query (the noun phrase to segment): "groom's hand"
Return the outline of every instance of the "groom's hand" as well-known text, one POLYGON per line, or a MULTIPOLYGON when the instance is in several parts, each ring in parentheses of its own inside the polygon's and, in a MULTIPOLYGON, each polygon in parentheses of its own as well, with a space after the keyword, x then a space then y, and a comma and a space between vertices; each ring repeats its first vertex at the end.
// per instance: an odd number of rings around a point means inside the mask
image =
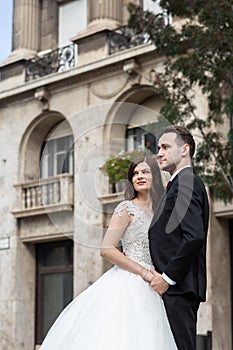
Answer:
POLYGON ((156 270, 151 269, 150 272, 152 273, 153 277, 153 278, 151 282, 151 286, 159 295, 163 295, 168 289, 169 288, 169 284, 163 279, 162 275, 155 271, 156 270))

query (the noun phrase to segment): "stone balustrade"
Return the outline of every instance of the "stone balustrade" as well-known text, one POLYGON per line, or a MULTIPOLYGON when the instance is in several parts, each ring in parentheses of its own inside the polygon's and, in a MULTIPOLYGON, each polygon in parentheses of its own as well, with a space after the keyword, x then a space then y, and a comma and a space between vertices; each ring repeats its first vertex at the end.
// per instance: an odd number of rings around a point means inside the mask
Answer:
POLYGON ((73 204, 74 203, 73 196, 73 176, 69 174, 61 174, 54 177, 50 177, 45 179, 40 179, 23 183, 21 184, 16 184, 15 186, 17 193, 17 201, 15 210, 13 212, 14 216, 18 218, 23 217, 42 214, 49 212, 67 210, 72 210, 73 204))

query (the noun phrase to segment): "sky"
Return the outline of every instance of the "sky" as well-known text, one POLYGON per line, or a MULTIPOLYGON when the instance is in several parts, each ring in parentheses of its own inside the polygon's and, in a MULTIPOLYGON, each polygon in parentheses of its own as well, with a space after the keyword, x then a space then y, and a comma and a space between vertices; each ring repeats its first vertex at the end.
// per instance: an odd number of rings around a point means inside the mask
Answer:
POLYGON ((0 0, 0 61, 2 61, 7 58, 11 52, 12 48, 12 34, 13 14, 13 0, 0 0))

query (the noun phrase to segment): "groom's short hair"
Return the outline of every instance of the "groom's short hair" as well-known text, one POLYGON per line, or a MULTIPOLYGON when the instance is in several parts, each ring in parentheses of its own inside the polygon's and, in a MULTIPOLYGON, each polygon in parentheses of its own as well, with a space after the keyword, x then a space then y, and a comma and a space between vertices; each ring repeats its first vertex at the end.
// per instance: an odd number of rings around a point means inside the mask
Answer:
POLYGON ((176 139, 177 142, 182 141, 182 142, 187 144, 190 146, 189 151, 190 157, 192 158, 195 152, 195 142, 193 137, 191 133, 186 127, 182 126, 175 125, 171 125, 171 126, 166 127, 162 134, 164 134, 172 132, 174 133, 178 136, 176 139))

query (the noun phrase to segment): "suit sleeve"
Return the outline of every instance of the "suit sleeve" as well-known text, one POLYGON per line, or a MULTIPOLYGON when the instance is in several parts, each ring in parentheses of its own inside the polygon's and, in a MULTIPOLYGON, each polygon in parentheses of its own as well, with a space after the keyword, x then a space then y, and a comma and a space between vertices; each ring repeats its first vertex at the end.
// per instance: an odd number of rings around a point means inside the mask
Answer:
POLYGON ((171 279, 176 282, 180 283, 188 271, 193 260, 196 259, 205 240, 205 230, 203 216, 203 189, 196 184, 194 179, 193 186, 190 187, 185 181, 181 181, 177 187, 176 200, 173 211, 168 223, 168 234, 174 234, 179 233, 181 238, 175 254, 169 261, 163 272, 171 279), (169 233, 169 224, 174 231, 173 233, 169 233), (177 228, 172 227, 176 224, 177 228))

